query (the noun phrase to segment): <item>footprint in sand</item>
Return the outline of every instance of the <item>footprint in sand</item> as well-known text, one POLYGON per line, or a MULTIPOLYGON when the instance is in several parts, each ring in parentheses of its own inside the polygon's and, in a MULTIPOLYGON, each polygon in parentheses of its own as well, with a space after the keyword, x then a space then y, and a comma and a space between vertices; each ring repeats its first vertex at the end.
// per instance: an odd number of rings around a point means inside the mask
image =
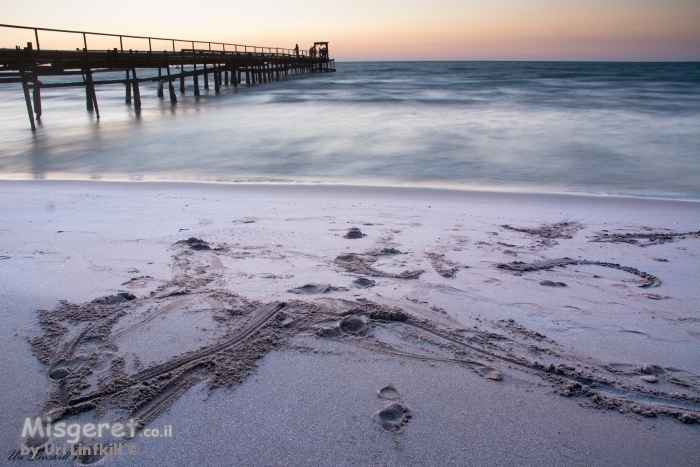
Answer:
POLYGON ((367 288, 371 287, 375 285, 375 281, 367 278, 361 277, 359 278, 358 278, 352 283, 354 287, 359 288, 367 288))
POLYGON ((291 293, 308 295, 328 293, 334 291, 346 291, 349 289, 342 287, 335 287, 328 284, 306 284, 306 285, 287 290, 287 292, 291 293))
POLYGON ((349 335, 357 337, 364 337, 368 334, 370 327, 366 318, 354 315, 344 317, 340 322, 330 326, 321 327, 316 330, 316 334, 321 337, 336 338, 344 337, 345 335, 349 335))
POLYGON ((369 324, 365 320, 358 316, 351 315, 345 317, 340 323, 340 328, 344 333, 353 335, 358 336, 366 336, 369 330, 369 324))
POLYGON ((134 277, 127 281, 121 285, 132 289, 137 288, 142 288, 147 287, 150 282, 154 280, 152 276, 141 276, 137 277, 134 277))
POLYGON ((383 429, 391 434, 398 434, 402 432, 412 417, 410 410, 407 407, 400 403, 394 402, 373 414, 373 419, 382 426, 383 429))
POLYGON ((484 378, 496 381, 499 381, 503 379, 502 375, 498 369, 490 367, 482 367, 477 370, 477 373, 484 378))
POLYGON ((660 295, 659 294, 647 293, 648 294, 643 294, 643 296, 649 299, 656 300, 670 299, 672 297, 660 295))
POLYGON ((351 227, 348 231, 344 236, 344 238, 349 239, 356 239, 364 237, 366 235, 362 233, 360 229, 356 227, 351 227))
POLYGON ((332 287, 327 284, 306 284, 306 285, 290 289, 286 292, 300 294, 319 294, 327 292, 332 287))
POLYGON ((392 400, 398 399, 399 395, 398 390, 391 384, 381 388, 377 391, 377 395, 382 398, 392 400))
POLYGON ((209 243, 201 239, 194 237, 190 237, 190 238, 176 242, 176 244, 182 244, 189 245, 191 250, 210 250, 211 248, 209 245, 209 243))
POLYGON ((542 280, 540 283, 541 285, 551 287, 567 287, 566 283, 560 282, 555 282, 548 280, 542 280))
POLYGON ((121 292, 114 295, 106 296, 93 300, 93 303, 97 304, 110 305, 118 304, 119 303, 136 299, 135 295, 125 292, 121 292))

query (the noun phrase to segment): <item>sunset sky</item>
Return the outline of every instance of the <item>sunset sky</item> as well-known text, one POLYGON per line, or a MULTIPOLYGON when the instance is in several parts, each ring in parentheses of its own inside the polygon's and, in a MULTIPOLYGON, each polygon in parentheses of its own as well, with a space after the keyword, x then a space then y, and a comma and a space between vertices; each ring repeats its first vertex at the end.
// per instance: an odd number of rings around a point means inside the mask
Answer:
MULTIPOLYGON (((316 0, 244 2, 213 0, 190 2, 127 0, 108 2, 73 0, 37 0, 21 2, 1 0, 2 23, 54 28, 219 41, 252 45, 307 48, 315 41, 330 41, 331 56, 340 61, 359 60, 415 60, 436 59, 459 60, 700 60, 700 0, 481 0, 316 0)), ((44 34, 39 37, 43 48, 82 47, 82 38, 44 34)), ((34 41, 33 33, 9 32, 0 27, 0 47, 12 47, 34 41)), ((91 48, 111 48, 119 45, 89 38, 91 48)), ((124 47, 147 50, 147 45, 133 42, 124 47)))

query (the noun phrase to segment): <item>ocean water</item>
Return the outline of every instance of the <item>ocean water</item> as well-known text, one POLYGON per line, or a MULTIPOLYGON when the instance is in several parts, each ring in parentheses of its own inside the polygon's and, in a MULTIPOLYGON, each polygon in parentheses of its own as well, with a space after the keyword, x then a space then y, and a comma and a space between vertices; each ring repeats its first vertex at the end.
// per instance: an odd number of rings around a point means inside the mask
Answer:
MULTIPOLYGON (((461 62, 360 62, 337 64, 337 73, 291 77, 285 81, 238 88, 229 85, 217 96, 212 88, 195 99, 190 78, 183 97, 176 82, 177 106, 157 96, 155 83, 141 84, 142 110, 138 114, 124 102, 124 85, 100 86, 97 90, 101 119, 86 110, 83 88, 43 89, 43 118, 36 133, 31 133, 20 84, 0 84, 0 178, 73 178, 231 182, 330 183, 418 186, 536 192, 569 192, 693 199, 700 200, 700 63, 461 62)), ((120 78, 122 73, 96 75, 96 79, 120 78)), ((46 78, 48 83, 62 78, 46 78)))

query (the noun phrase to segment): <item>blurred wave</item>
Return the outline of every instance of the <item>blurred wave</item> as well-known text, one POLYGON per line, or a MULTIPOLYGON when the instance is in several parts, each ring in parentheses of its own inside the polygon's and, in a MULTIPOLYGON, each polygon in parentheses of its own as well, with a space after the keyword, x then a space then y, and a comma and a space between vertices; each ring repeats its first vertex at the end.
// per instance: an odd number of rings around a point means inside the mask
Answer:
MULTIPOLYGON (((228 85, 217 97, 211 89, 195 99, 190 80, 176 106, 156 97, 155 83, 141 85, 143 108, 140 113, 124 103, 124 85, 100 86, 97 91, 102 120, 85 111, 83 88, 43 89, 43 118, 36 135, 30 131, 20 85, 0 84, 0 178, 83 178, 189 180, 234 182, 247 181, 318 182, 538 191, 557 191, 700 199, 700 63, 467 62, 368 62, 364 63, 339 63, 335 74, 291 78, 285 81, 235 89, 228 85)), ((121 78, 121 73, 105 73, 95 79, 121 78)), ((65 78, 47 78, 46 82, 61 81, 65 78)))

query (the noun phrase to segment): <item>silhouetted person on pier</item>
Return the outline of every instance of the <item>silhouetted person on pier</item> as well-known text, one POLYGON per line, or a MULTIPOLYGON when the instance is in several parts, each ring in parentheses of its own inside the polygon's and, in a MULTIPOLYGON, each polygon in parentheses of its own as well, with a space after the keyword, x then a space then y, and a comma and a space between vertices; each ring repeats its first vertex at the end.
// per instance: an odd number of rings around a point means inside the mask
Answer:
POLYGON ((299 47, 297 43, 294 49, 295 54, 298 58, 299 54, 299 47))
POLYGON ((327 47, 322 47, 320 50, 320 54, 322 58, 327 58, 328 56, 328 54, 327 47))

